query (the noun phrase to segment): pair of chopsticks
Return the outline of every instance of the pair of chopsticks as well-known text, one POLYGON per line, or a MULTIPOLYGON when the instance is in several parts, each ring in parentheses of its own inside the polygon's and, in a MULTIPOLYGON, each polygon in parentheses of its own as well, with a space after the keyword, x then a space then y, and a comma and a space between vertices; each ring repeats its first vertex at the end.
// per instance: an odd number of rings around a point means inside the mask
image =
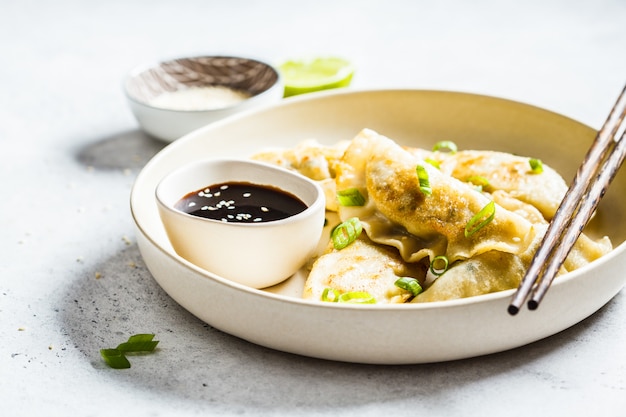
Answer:
POLYGON ((517 314, 525 300, 530 296, 527 305, 530 310, 536 310, 576 241, 591 218, 599 203, 623 162, 626 155, 625 125, 626 111, 626 88, 625 86, 587 153, 546 232, 540 245, 531 261, 530 265, 508 308, 508 312, 512 315, 517 314))

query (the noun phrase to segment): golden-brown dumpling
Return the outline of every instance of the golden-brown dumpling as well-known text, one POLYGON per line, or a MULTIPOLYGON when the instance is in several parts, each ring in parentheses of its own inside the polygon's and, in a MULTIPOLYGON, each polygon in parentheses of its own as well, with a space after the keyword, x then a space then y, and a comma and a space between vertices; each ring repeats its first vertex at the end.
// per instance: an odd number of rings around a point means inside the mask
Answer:
POLYGON ((491 191, 496 190, 506 191, 510 196, 535 206, 548 221, 553 217, 560 203, 568 188, 566 183, 560 175, 546 164, 542 164, 544 169, 539 173, 532 173, 529 163, 529 158, 502 152, 469 150, 452 153, 445 153, 441 154, 440 170, 444 173, 450 175, 462 181, 467 181, 473 177, 482 177, 488 180, 489 185, 487 190, 491 191))
POLYGON ((340 293, 365 291, 375 298, 377 303, 402 303, 407 301, 411 296, 410 292, 400 289, 393 284, 399 277, 408 277, 415 278, 423 284, 428 267, 421 263, 405 263, 394 248, 376 244, 371 241, 363 234, 360 238, 341 250, 334 250, 330 244, 328 251, 316 260, 306 281, 302 298, 320 301, 323 291, 327 288, 332 288, 340 293))
POLYGON ((354 138, 337 168, 337 190, 357 188, 366 199, 365 206, 338 207, 341 220, 353 217, 359 217, 370 239, 376 242, 397 247, 405 261, 416 262, 426 257, 431 259, 439 255, 446 255, 451 262, 493 250, 516 254, 524 251, 536 235, 532 223, 520 216, 496 205, 494 217, 492 221, 469 237, 465 237, 465 227, 472 218, 491 201, 488 197, 477 191, 469 184, 448 176, 404 149, 388 138, 366 129, 354 138), (433 194, 426 196, 421 192, 416 171, 416 165, 421 165, 428 173, 433 194))

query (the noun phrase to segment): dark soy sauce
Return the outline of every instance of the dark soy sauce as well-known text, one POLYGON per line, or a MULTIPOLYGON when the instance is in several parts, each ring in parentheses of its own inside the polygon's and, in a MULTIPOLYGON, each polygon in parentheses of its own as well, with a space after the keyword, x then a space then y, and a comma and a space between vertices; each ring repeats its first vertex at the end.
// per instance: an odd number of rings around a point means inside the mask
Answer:
POLYGON ((238 223, 252 223, 269 222, 284 219, 304 211, 307 207, 305 203, 295 196, 291 194, 272 186, 254 184, 246 182, 228 182, 209 186, 186 195, 176 203, 175 208, 179 210, 195 216, 227 222, 238 223))

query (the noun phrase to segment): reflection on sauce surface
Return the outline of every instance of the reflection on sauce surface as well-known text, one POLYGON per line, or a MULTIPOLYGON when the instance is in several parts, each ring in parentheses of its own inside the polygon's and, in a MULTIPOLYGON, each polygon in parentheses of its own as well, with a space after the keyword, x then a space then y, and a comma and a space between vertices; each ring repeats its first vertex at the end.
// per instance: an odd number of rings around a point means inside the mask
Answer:
POLYGON ((188 194, 176 203, 175 208, 179 210, 195 216, 227 222, 250 223, 269 222, 284 219, 302 212, 307 208, 306 204, 295 196, 277 188, 266 185, 259 185, 246 182, 227 182, 206 187, 188 194))

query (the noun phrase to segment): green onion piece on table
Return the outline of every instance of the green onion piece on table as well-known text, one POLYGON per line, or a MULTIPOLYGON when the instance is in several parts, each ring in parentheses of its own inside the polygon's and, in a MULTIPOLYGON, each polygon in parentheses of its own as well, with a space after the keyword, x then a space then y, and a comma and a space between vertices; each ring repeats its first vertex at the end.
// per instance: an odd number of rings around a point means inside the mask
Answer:
POLYGON ((124 352, 150 352, 154 350, 159 342, 157 341, 153 341, 155 334, 137 334, 129 337, 128 341, 118 345, 117 349, 124 352))
POLYGON ((155 334, 137 334, 129 337, 128 341, 120 344, 114 349, 101 349, 100 352, 101 356, 110 367, 116 369, 126 369, 131 367, 131 365, 124 353, 152 352, 160 341, 153 341, 155 334))
POLYGON ((123 352, 117 349, 101 349, 100 353, 105 362, 112 368, 117 369, 126 369, 131 367, 130 363, 126 357, 123 352))

